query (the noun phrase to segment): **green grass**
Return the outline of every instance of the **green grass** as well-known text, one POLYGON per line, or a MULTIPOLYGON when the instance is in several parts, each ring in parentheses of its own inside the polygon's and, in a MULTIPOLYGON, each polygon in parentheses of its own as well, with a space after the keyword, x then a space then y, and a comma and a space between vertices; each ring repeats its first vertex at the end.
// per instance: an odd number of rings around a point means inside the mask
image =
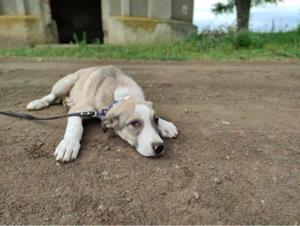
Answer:
POLYGON ((63 45, 62 47, 47 45, 38 46, 33 48, 28 47, 24 48, 0 49, 0 57, 34 57, 66 59, 126 59, 130 60, 134 59, 145 60, 187 60, 210 59, 214 60, 233 59, 276 59, 289 58, 300 59, 300 27, 296 31, 273 33, 241 33, 237 34, 232 32, 227 33, 219 32, 208 32, 193 36, 181 42, 173 43, 151 44, 108 45, 87 45, 83 42, 78 41, 78 44, 71 47, 63 45))

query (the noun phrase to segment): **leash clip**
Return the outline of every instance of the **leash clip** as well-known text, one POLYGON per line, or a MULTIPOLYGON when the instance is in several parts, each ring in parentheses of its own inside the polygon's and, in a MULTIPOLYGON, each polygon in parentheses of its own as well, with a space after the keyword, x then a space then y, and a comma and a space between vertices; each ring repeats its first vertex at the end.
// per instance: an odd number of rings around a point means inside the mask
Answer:
POLYGON ((81 117, 88 118, 92 118, 97 117, 97 112, 95 111, 90 111, 88 112, 81 112, 80 115, 81 117))

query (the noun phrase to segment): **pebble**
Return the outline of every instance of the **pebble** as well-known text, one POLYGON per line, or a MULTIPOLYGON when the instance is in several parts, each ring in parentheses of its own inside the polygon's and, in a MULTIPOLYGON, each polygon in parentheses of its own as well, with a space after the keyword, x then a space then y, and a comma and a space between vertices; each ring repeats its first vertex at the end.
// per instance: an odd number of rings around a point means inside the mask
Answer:
POLYGON ((103 149, 108 150, 110 150, 110 148, 111 147, 107 146, 103 149))
POLYGON ((103 171, 102 174, 104 176, 108 175, 108 171, 103 171))
POLYGON ((226 121, 222 121, 222 123, 226 125, 230 125, 230 122, 226 121))
POLYGON ((197 200, 201 197, 200 196, 198 192, 194 192, 193 195, 196 200, 197 200))
POLYGON ((127 197, 126 200, 126 202, 131 202, 132 200, 132 198, 131 197, 127 197))
POLYGON ((221 184, 222 182, 222 180, 220 178, 216 177, 212 180, 217 184, 221 184))
POLYGON ((230 160, 230 158, 227 154, 226 156, 226 160, 230 160))
POLYGON ((264 204, 266 202, 263 200, 261 200, 261 203, 264 204))
POLYGON ((190 111, 187 109, 184 110, 185 113, 189 113, 190 111))
POLYGON ((121 152, 121 149, 119 148, 115 151, 120 152, 121 152))

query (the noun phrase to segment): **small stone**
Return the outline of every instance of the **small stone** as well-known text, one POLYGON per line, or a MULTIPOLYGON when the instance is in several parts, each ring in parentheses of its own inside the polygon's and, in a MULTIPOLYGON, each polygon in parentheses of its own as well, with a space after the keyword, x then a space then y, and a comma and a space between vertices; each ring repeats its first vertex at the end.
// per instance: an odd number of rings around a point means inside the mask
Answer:
POLYGON ((230 125, 230 122, 226 121, 223 121, 221 122, 225 125, 230 125))
POLYGON ((126 200, 126 202, 131 202, 132 200, 132 198, 131 197, 127 197, 126 200))
POLYGON ((175 168, 178 169, 181 167, 179 165, 175 165, 175 168))
POLYGON ((185 113, 189 113, 190 111, 187 109, 184 110, 185 113))
POLYGON ((107 146, 104 148, 106 151, 111 149, 110 148, 109 146, 108 146, 107 146))
POLYGON ((60 188, 59 187, 55 189, 55 193, 60 194, 60 188))
POLYGON ((108 175, 108 171, 103 171, 102 174, 103 176, 107 176, 108 175))
POLYGON ((230 160, 230 158, 227 154, 226 156, 226 160, 230 160))
POLYGON ((214 166, 210 166, 209 169, 214 169, 214 166))
POLYGON ((221 184, 222 182, 222 180, 220 178, 216 177, 212 180, 217 184, 221 184))
POLYGON ((264 204, 266 202, 263 200, 261 200, 261 203, 264 204))
POLYGON ((197 200, 201 197, 200 196, 198 192, 194 192, 193 195, 196 200, 197 200))
POLYGON ((115 151, 120 152, 121 152, 121 149, 119 148, 115 151))

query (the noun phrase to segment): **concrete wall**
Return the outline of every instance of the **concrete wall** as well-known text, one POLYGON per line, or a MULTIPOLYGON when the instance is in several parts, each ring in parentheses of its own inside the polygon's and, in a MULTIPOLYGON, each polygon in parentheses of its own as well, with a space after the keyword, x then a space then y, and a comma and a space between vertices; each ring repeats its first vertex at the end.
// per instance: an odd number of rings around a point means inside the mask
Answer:
POLYGON ((46 43, 53 42, 57 41, 57 34, 55 25, 52 21, 50 12, 49 1, 47 0, 0 0, 0 47, 7 47, 18 46, 33 45, 41 43, 46 43))
MULTIPOLYGON (((104 43, 125 43, 148 42, 155 42, 159 41, 166 42, 179 40, 191 34, 196 33, 197 29, 192 23, 193 11, 193 0, 104 0, 100 1, 102 5, 102 17, 103 23, 104 43)), ((58 41, 57 28, 55 23, 52 19, 50 9, 50 0, 0 0, 0 47, 31 45, 42 43, 50 43, 58 41)))
POLYGON ((105 43, 131 43, 142 42, 146 43, 151 42, 165 42, 181 40, 181 39, 197 32, 197 27, 192 24, 193 14, 193 0, 112 0, 102 0, 102 8, 103 12, 106 12, 103 18, 103 23, 105 38, 104 36, 105 43), (119 10, 114 10, 116 8, 119 10))

